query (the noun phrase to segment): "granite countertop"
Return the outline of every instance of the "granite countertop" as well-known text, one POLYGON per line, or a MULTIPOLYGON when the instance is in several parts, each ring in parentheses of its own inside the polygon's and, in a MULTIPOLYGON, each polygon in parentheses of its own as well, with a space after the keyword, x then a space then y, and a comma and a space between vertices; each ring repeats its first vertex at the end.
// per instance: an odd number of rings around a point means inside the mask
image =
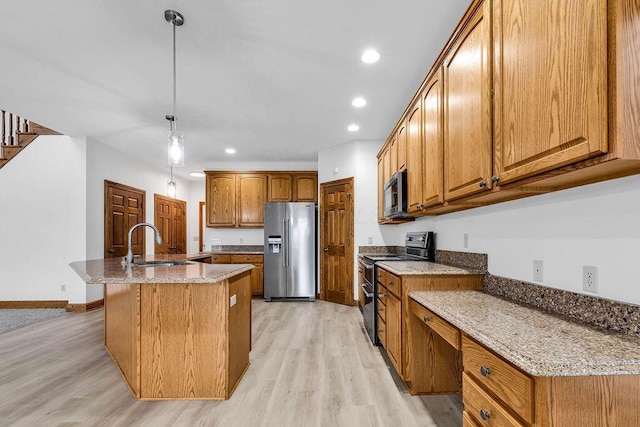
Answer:
POLYGON ((413 291, 408 294, 411 298, 441 317, 516 366, 533 376, 572 376, 640 374, 640 339, 627 335, 567 320, 561 317, 511 302, 477 291, 413 291))
MULTIPOLYGON (((87 284, 117 284, 140 283, 217 283, 253 268, 253 264, 208 264, 196 262, 191 262, 186 265, 147 267, 132 266, 122 267, 120 258, 112 258, 72 262, 70 266, 87 284)), ((135 259, 135 263, 158 260, 187 260, 200 258, 199 254, 181 255, 149 255, 135 259)))
POLYGON ((388 271, 397 275, 469 275, 484 274, 484 272, 480 270, 456 267, 427 261, 381 261, 376 263, 376 265, 388 271))

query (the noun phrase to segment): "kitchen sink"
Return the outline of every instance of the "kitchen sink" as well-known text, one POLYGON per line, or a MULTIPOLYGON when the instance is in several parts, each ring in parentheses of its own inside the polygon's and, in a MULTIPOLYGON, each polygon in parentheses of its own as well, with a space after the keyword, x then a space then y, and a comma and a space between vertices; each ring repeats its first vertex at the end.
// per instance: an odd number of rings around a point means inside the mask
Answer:
POLYGON ((190 265, 194 263, 186 261, 170 260, 157 260, 155 261, 146 261, 133 264, 139 267, 162 267, 171 266, 186 265, 190 265))

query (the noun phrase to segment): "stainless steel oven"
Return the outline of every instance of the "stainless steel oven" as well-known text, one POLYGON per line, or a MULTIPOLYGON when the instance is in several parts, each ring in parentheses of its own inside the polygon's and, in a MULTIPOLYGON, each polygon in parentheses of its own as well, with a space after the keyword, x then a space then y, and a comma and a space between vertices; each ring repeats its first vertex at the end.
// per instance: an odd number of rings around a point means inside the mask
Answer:
POLYGON ((363 270, 363 281, 360 285, 363 290, 364 299, 363 306, 363 316, 364 326, 374 346, 376 343, 376 327, 377 299, 374 292, 375 274, 375 266, 374 262, 363 257, 361 257, 359 262, 363 270))

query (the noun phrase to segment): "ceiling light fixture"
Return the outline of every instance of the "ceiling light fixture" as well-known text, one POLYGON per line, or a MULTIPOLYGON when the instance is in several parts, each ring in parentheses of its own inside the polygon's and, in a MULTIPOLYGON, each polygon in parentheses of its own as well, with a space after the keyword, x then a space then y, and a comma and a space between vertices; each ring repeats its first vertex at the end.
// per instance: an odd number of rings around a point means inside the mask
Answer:
POLYGON ((380 54, 374 49, 368 49, 363 52, 363 53, 361 57, 362 62, 366 63, 367 64, 371 64, 377 62, 380 58, 380 54))
POLYGON ((236 152, 236 150, 232 148, 229 148, 225 149, 225 151, 227 154, 235 154, 236 152))
POLYGON ((360 97, 355 97, 352 102, 352 106, 359 108, 364 107, 367 103, 367 102, 364 98, 360 97))
POLYGON ((351 132, 355 132, 359 130, 359 125, 355 124, 351 124, 346 128, 351 132))
POLYGON ((170 166, 171 170, 171 176, 170 181, 167 182, 167 196, 171 198, 175 198, 177 189, 176 183, 173 179, 173 166, 174 165, 170 166))
POLYGON ((167 10, 164 12, 165 20, 171 24, 173 33, 173 114, 165 117, 170 123, 170 131, 168 135, 168 164, 171 166, 184 166, 184 141, 183 134, 179 132, 177 127, 176 98, 176 26, 182 26, 184 23, 184 18, 180 13, 172 10, 167 10))

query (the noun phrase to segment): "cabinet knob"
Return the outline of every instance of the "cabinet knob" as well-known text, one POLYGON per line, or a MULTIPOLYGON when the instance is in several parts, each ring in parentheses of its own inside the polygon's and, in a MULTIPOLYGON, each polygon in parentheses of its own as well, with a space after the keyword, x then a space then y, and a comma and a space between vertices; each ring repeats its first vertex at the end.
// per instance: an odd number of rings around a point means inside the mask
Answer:
POLYGON ((488 377, 486 376, 490 375, 491 371, 489 367, 482 366, 480 369, 480 372, 483 377, 488 377))
POLYGON ((491 179, 491 180, 493 183, 497 183, 499 181, 499 177, 495 175, 493 175, 491 179))
POLYGON ((430 321, 431 320, 429 316, 424 316, 423 319, 425 323, 430 321))
POLYGON ((393 283, 390 279, 388 282, 388 286, 390 287, 393 283))
POLYGON ((108 253, 115 253, 115 249, 112 248, 108 250, 108 253))
POLYGON ((480 416, 484 422, 490 419, 490 414, 488 411, 481 409, 480 412, 480 416))
POLYGON ((479 186, 482 188, 486 187, 487 184, 486 181, 483 180, 479 182, 479 186))
POLYGON ((384 293, 378 295, 379 298, 383 298, 386 297, 386 294, 384 293))
POLYGON ((327 248, 323 248, 323 252, 328 252, 329 248, 328 250, 328 246, 327 248))

